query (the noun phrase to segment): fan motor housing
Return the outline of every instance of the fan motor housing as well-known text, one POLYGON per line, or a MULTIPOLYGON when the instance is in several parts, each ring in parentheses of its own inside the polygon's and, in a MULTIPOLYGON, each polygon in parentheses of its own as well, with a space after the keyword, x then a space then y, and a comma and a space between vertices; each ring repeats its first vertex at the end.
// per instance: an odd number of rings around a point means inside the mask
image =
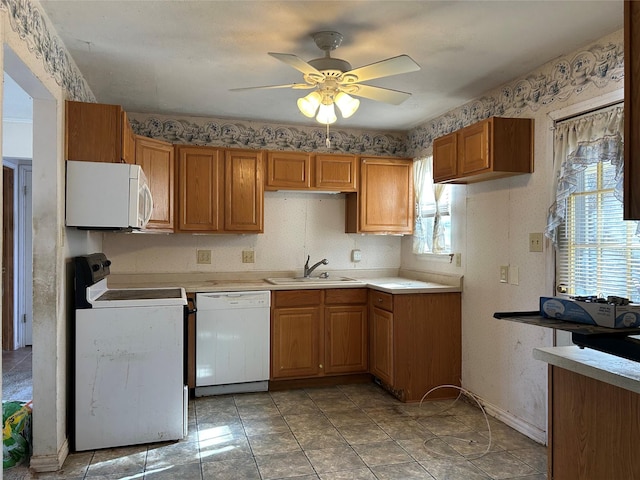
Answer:
POLYGON ((350 63, 344 60, 336 58, 328 57, 324 57, 311 60, 308 63, 318 70, 322 72, 326 75, 336 76, 326 71, 336 71, 340 73, 346 72, 352 70, 352 67, 350 63))

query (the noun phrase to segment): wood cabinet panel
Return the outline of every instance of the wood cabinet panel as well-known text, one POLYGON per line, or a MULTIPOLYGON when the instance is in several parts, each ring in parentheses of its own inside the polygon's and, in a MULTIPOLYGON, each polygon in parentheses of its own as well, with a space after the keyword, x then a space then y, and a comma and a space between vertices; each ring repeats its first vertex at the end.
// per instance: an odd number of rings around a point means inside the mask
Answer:
POLYGON ((637 478, 640 471, 640 458, 637 453, 637 441, 640 436, 640 396, 636 393, 557 367, 549 366, 550 382, 550 430, 548 477, 557 480, 573 480, 628 479, 637 478))
POLYGON ((459 169, 459 175, 466 176, 491 168, 489 145, 491 122, 485 121, 461 130, 458 134, 458 150, 460 158, 459 169))
POLYGON ((394 363, 393 359, 394 347, 393 322, 393 313, 373 306, 370 312, 370 352, 371 364, 370 369, 371 373, 390 386, 394 386, 394 363))
POLYGON ((228 232, 251 233, 263 233, 264 205, 263 160, 262 152, 257 151, 227 150, 225 153, 224 230, 228 232))
POLYGON ((267 157, 267 171, 266 186, 270 189, 282 188, 303 189, 307 189, 311 187, 311 155, 304 152, 268 152, 267 157))
POLYGON ((640 2, 626 0, 624 4, 624 140, 624 220, 640 220, 640 135, 635 134, 640 130, 640 2))
POLYGON ((320 307, 297 307, 272 309, 271 352, 271 378, 275 379, 317 376, 321 371, 322 367, 320 361, 320 344, 321 312, 320 307))
POLYGON ((314 160, 315 166, 315 187, 321 189, 338 190, 344 192, 355 191, 357 186, 357 160, 355 156, 351 155, 316 155, 314 160))
POLYGON ((413 234, 414 213, 413 161, 405 159, 383 158, 362 158, 360 166, 360 185, 358 194, 348 194, 346 202, 346 222, 345 229, 347 233, 374 233, 413 234))
POLYGON ((146 176, 153 200, 153 209, 151 218, 146 229, 170 232, 174 231, 174 193, 175 187, 174 180, 175 174, 174 147, 170 143, 137 135, 135 140, 136 154, 136 164, 140 165, 146 176))
POLYGON ((115 105, 69 101, 65 101, 65 108, 65 156, 65 160, 88 161, 115 163, 135 163, 135 155, 133 133, 126 116, 120 105, 115 105))
POLYGON ((178 206, 177 230, 189 232, 216 232, 222 229, 222 210, 223 194, 222 190, 224 169, 219 149, 178 146, 177 150, 178 206))
POLYGON ((308 306, 319 306, 322 302, 322 290, 287 290, 283 291, 276 291, 272 296, 272 305, 275 307, 285 307, 308 306))
POLYGON ((327 305, 354 304, 366 304, 368 300, 368 289, 362 288, 349 289, 343 288, 345 289, 329 289, 325 290, 325 298, 324 303, 327 305))
POLYGON ((457 154, 457 148, 456 133, 452 133, 438 138, 433 141, 433 155, 437 162, 434 159, 433 168, 433 177, 439 179, 450 179, 455 177, 458 173, 457 154))
POLYGON ((325 371, 328 374, 366 372, 368 367, 368 356, 367 313, 365 304, 360 306, 333 306, 325 307, 325 326, 326 330, 325 371))
POLYGON ((372 290, 370 295, 372 306, 380 308, 389 311, 393 312, 393 295, 383 292, 372 290))

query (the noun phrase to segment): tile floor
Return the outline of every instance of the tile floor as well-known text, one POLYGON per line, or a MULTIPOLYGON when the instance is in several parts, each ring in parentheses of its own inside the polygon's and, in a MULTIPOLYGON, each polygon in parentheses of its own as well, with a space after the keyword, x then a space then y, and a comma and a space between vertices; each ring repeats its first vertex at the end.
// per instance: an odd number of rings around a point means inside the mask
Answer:
POLYGON ((495 419, 490 419, 492 442, 490 451, 483 455, 488 446, 488 429, 481 411, 466 401, 428 401, 421 405, 401 403, 374 384, 198 398, 190 403, 188 438, 181 441, 70 454, 61 472, 46 474, 31 474, 25 466, 4 471, 4 479, 45 479, 156 480, 235 479, 358 480, 427 479, 450 480, 502 479, 540 480, 546 478, 546 449, 495 419))
POLYGON ((32 399, 32 349, 31 346, 12 351, 2 351, 2 400, 28 401, 32 399))

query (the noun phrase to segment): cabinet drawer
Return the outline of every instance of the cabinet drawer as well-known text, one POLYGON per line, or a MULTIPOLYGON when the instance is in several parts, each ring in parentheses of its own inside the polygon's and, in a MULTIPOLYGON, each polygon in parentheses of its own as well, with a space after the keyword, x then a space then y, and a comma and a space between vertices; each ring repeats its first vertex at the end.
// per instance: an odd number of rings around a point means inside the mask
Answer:
POLYGON ((393 312, 393 297, 391 294, 375 291, 371 291, 370 295, 371 305, 382 309, 388 311, 393 312))
POLYGON ((325 290, 325 304, 329 305, 352 304, 366 304, 367 300, 367 289, 363 288, 359 289, 329 289, 325 290))
POLYGON ((322 290, 292 290, 290 291, 279 291, 273 292, 273 307, 315 306, 322 304, 322 290))

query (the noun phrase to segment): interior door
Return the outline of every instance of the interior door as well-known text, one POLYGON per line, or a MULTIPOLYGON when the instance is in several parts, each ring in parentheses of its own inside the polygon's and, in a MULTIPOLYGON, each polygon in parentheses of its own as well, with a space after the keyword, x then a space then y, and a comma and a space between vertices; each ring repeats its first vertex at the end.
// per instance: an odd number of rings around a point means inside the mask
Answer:
POLYGON ((21 278, 23 295, 21 295, 22 300, 21 317, 20 319, 22 328, 20 332, 23 346, 32 345, 33 294, 32 232, 32 169, 30 165, 21 165, 20 172, 22 195, 19 197, 22 204, 19 211, 21 215, 20 228, 21 230, 20 235, 22 239, 19 243, 22 247, 21 255, 22 259, 21 278))
POLYGON ((2 350, 14 350, 14 287, 14 204, 14 170, 3 165, 3 228, 2 261, 2 350))

